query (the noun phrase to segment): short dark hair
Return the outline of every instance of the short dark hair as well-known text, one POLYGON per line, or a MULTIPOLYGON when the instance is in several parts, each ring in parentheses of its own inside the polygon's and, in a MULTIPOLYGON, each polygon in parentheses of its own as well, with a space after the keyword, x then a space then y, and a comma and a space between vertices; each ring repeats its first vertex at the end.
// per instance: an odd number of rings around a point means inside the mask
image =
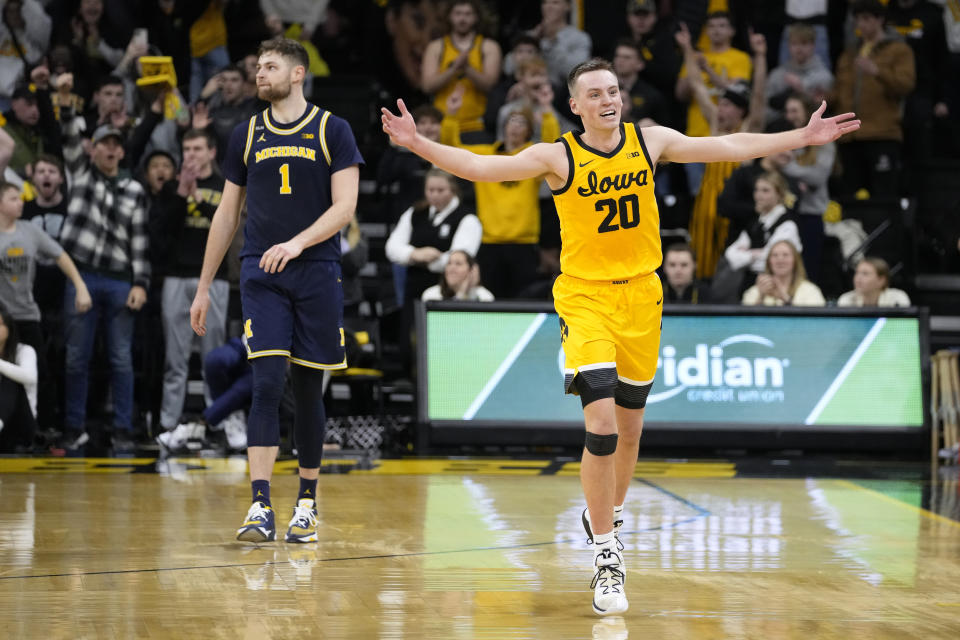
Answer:
POLYGON ((858 0, 851 5, 851 15, 856 16, 862 14, 869 14, 882 19, 885 17, 886 10, 883 4, 877 0, 858 0))
POLYGON ((431 104, 422 104, 412 111, 412 116, 415 122, 419 122, 420 119, 425 117, 434 119, 438 122, 442 122, 444 116, 443 112, 433 105, 431 104))
POLYGON ((4 181, 0 181, 0 198, 9 190, 14 190, 20 193, 21 189, 16 185, 12 183, 4 181))
POLYGON ((606 70, 614 74, 612 64, 606 59, 595 57, 577 65, 569 72, 567 81, 569 93, 573 96, 576 81, 580 76, 586 73, 598 70, 606 70))
POLYGON ((37 155, 33 163, 34 169, 38 163, 45 163, 56 167, 63 178, 65 175, 63 163, 58 157, 51 154, 46 153, 42 153, 37 155))
POLYGON ((705 18, 705 23, 713 19, 718 18, 722 18, 727 20, 731 27, 735 26, 734 25, 732 15, 726 11, 715 11, 707 14, 705 18))
POLYGON ((262 42, 259 47, 257 53, 258 58, 267 53, 274 52, 298 65, 303 66, 305 70, 309 69, 310 64, 308 54, 302 44, 295 40, 288 38, 279 36, 262 42))
POLYGON ((538 39, 526 33, 522 33, 515 37, 511 44, 511 50, 522 44, 530 45, 534 47, 539 51, 541 50, 540 43, 538 39))
POLYGON ((160 149, 153 149, 145 158, 143 162, 144 173, 152 160, 157 157, 164 157, 169 161, 174 168, 176 168, 177 164, 176 160, 172 154, 167 151, 160 149))
POLYGON ((247 80, 246 68, 240 63, 232 63, 223 67, 220 71, 220 73, 232 72, 239 73, 244 80, 247 80))
POLYGON ((664 256, 669 253, 674 252, 685 252, 690 254, 693 261, 696 262, 696 252, 688 243, 680 242, 671 244, 667 247, 664 253, 664 256))
POLYGON ((643 58, 642 50, 638 43, 634 40, 629 38, 620 38, 615 42, 614 53, 617 48, 624 47, 629 48, 635 51, 639 58, 642 60, 643 58))
POLYGON ((454 7, 461 5, 470 5, 477 17, 478 21, 482 18, 482 8, 478 0, 449 0, 447 4, 446 14, 447 20, 454 7))
POLYGON ((182 139, 182 142, 195 139, 202 138, 206 141, 207 148, 212 148, 216 147, 216 140, 212 134, 206 129, 192 128, 185 133, 182 139))
POLYGON ((103 88, 107 86, 119 85, 123 87, 124 83, 123 80, 117 76, 113 75, 109 75, 104 77, 97 83, 95 91, 99 91, 103 88))

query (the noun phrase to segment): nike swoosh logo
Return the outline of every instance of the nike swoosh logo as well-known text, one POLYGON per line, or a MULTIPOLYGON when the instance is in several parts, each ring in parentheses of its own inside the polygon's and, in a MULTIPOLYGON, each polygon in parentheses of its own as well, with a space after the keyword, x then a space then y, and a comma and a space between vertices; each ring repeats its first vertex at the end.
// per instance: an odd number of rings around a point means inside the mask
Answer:
POLYGON ((590 161, 579 163, 578 163, 580 168, 581 168, 589 164, 595 160, 590 160, 590 161))
POLYGON ((663 299, 664 298, 662 298, 657 301, 656 305, 660 305, 663 299))

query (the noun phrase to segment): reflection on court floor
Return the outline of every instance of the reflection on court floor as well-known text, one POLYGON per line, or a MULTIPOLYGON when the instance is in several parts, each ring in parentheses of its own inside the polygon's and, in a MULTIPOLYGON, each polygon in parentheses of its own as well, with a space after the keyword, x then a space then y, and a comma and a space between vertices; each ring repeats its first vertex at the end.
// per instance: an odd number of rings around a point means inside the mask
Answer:
MULTIPOLYGON (((46 466, 0 475, 0 609, 10 612, 3 635, 16 638, 185 637, 448 639, 489 638, 954 638, 960 636, 960 523, 920 507, 931 491, 918 481, 733 478, 728 467, 703 465, 703 477, 668 473, 639 475, 629 496, 623 533, 631 609, 620 619, 599 620, 590 610, 590 555, 579 522, 582 499, 578 480, 564 464, 547 476, 545 461, 420 461, 430 473, 400 473, 399 467, 321 477, 321 541, 300 547, 276 542, 258 546, 235 542, 231 534, 243 515, 248 497, 244 464, 208 461, 161 475, 132 472, 141 463, 133 459, 122 470, 96 466, 117 463, 78 461, 72 473, 51 473, 46 466)), ((279 522, 287 522, 297 481, 287 469, 275 477, 273 494, 279 522)), ((937 485, 938 498, 957 490, 955 478, 937 485)))

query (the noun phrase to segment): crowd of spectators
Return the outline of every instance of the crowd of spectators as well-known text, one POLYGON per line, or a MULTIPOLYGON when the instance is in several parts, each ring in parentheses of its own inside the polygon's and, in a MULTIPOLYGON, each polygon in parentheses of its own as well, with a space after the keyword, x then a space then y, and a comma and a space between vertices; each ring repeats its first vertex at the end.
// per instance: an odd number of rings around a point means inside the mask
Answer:
POLYGON ((217 165, 232 129, 266 106, 255 94, 258 42, 280 34, 303 42, 311 61, 305 91, 320 107, 346 104, 343 92, 361 87, 373 104, 346 114, 368 161, 358 219, 343 232, 346 318, 397 308, 403 366, 408 368, 412 307, 417 300, 547 298, 559 268, 560 235, 549 191, 541 180, 471 185, 436 169, 404 149, 393 148, 378 130, 375 107, 404 98, 423 136, 486 154, 510 154, 578 127, 567 101, 566 76, 571 67, 596 55, 610 58, 621 87, 623 121, 673 127, 691 136, 800 128, 825 98, 830 112, 856 111, 862 128, 837 143, 745 162, 657 168, 657 201, 673 222, 663 268, 667 303, 711 302, 778 305, 907 305, 908 294, 890 287, 899 267, 844 243, 842 252, 830 249, 838 212, 849 202, 885 203, 914 195, 917 174, 930 159, 957 156, 960 139, 960 15, 954 0, 658 0, 543 0, 538 3, 468 0, 5 0, 0 25, 0 294, 0 448, 29 448, 35 420, 55 452, 77 450, 90 440, 88 411, 109 416, 112 450, 129 452, 144 433, 161 434, 171 450, 183 446, 201 430, 222 433, 229 447, 241 449, 243 395, 248 373, 242 363, 235 249, 214 282, 207 337, 196 338, 186 322, 209 226, 225 183, 217 165), (183 416, 193 351, 207 373, 204 415, 183 416), (392 265, 393 283, 372 300, 360 282, 368 260, 392 265), (388 229, 379 245, 362 232, 369 221, 388 229), (161 76, 145 67, 144 57, 164 57, 161 76))

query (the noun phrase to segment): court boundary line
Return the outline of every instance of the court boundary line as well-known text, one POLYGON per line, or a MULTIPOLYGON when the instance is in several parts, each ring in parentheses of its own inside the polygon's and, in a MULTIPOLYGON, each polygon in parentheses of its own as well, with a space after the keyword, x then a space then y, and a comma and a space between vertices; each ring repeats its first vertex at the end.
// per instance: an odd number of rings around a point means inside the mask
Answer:
POLYGON ((873 489, 859 485, 852 481, 841 479, 836 479, 835 482, 840 485, 848 488, 852 488, 872 495, 885 501, 916 512, 923 516, 938 522, 950 525, 954 527, 960 528, 960 523, 952 519, 921 507, 916 506, 892 497, 873 489))
POLYGON ((664 488, 651 481, 641 477, 642 478, 634 478, 635 480, 668 496, 695 510, 698 514, 697 518, 712 515, 712 514, 709 510, 694 503, 664 488))
MULTIPOLYGON (((82 578, 88 576, 113 575, 218 569, 230 569, 250 567, 261 567, 288 564, 287 560, 272 560, 261 562, 172 567, 161 567, 49 574, 0 576, 0 581, 23 579, 54 578, 82 578)), ((509 545, 445 550, 328 558, 318 558, 317 562, 322 563, 399 558, 424 557, 487 551, 502 551, 567 544, 580 544, 580 539, 564 539, 509 545)), ((629 536, 676 528, 710 515, 710 511, 648 480, 641 478, 634 478, 639 482, 693 509, 697 514, 665 525, 659 525, 640 530, 622 531, 620 535, 629 536)), ((254 544, 254 549, 276 550, 287 547, 270 547, 254 544)))

